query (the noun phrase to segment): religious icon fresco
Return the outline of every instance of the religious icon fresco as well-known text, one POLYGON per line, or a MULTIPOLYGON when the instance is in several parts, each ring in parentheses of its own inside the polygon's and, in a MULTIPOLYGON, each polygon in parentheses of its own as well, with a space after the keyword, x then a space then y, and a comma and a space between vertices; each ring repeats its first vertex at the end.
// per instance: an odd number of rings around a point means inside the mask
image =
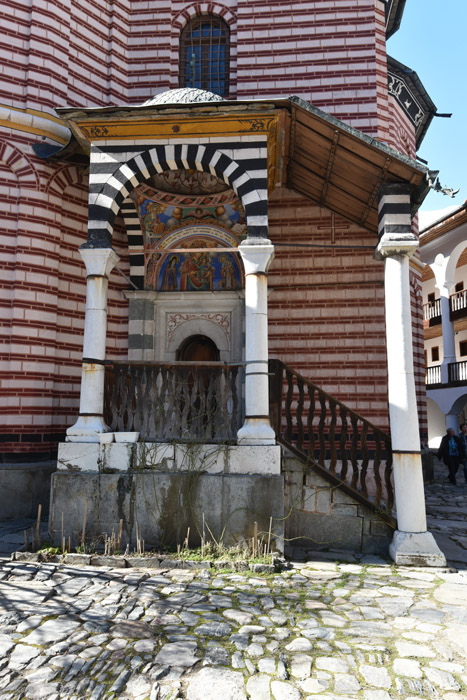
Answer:
POLYGON ((241 289, 243 285, 243 268, 238 254, 227 252, 226 248, 236 248, 246 235, 246 226, 243 208, 235 193, 224 182, 209 174, 196 171, 172 171, 157 175, 150 181, 135 189, 131 196, 139 215, 144 240, 145 288, 160 291, 230 291, 241 289), (220 248, 219 253, 213 252, 213 248, 220 248))

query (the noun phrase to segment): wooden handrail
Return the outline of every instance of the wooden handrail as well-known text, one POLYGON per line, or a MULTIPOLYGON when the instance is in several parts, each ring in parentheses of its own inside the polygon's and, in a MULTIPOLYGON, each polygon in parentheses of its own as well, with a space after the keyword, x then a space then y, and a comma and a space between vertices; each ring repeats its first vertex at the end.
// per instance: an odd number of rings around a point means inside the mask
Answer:
POLYGON ((269 360, 270 374, 271 421, 279 441, 304 463, 333 484, 337 485, 356 500, 376 512, 391 526, 395 526, 392 510, 394 503, 394 494, 392 482, 392 454, 390 437, 374 424, 279 360, 269 360))

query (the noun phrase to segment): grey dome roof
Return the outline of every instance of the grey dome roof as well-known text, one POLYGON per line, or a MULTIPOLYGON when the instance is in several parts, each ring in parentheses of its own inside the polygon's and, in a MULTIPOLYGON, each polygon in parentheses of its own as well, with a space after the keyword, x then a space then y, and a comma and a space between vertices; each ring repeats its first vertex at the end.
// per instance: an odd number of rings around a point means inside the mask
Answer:
POLYGON ((149 106, 163 104, 186 103, 186 104, 208 102, 222 101, 222 97, 209 91, 195 88, 183 87, 185 88, 178 88, 163 92, 156 95, 145 102, 144 102, 142 106, 149 106))

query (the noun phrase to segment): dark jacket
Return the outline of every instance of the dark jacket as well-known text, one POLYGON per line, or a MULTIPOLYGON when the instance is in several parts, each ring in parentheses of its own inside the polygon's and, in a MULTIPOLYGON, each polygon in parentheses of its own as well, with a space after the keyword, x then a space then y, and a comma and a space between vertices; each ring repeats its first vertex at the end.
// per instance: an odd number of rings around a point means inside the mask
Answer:
MULTIPOLYGON (((437 455, 438 459, 442 459, 447 466, 449 459, 449 442, 451 435, 447 434, 443 436, 437 455)), ((455 435, 451 437, 453 437, 456 443, 458 449, 459 459, 462 460, 465 458, 465 454, 463 442, 455 435)))

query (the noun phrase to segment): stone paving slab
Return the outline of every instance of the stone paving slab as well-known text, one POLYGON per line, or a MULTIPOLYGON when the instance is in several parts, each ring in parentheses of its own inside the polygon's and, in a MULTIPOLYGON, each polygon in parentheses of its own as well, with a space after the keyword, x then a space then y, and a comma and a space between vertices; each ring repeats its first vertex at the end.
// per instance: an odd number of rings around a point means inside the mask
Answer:
MULTIPOLYGON (((435 461, 435 483, 425 488, 428 524, 451 566, 443 570, 394 567, 386 558, 372 555, 358 556, 348 552, 309 552, 296 550, 289 569, 278 573, 214 570, 186 570, 163 567, 158 570, 113 568, 111 557, 106 566, 92 567, 75 558, 59 563, 18 562, 0 558, 0 700, 236 700, 467 700, 467 488, 448 484, 443 466, 435 461)), ((12 553, 23 540, 23 530, 36 524, 27 520, 0 524, 0 556, 12 553)))
POLYGON ((10 561, 0 564, 0 700, 90 700, 307 700, 466 700, 467 679, 467 570, 402 568, 380 560, 374 566, 357 561, 330 561, 316 555, 306 562, 294 562, 287 571, 268 575, 210 570, 162 570, 97 568, 10 561))

